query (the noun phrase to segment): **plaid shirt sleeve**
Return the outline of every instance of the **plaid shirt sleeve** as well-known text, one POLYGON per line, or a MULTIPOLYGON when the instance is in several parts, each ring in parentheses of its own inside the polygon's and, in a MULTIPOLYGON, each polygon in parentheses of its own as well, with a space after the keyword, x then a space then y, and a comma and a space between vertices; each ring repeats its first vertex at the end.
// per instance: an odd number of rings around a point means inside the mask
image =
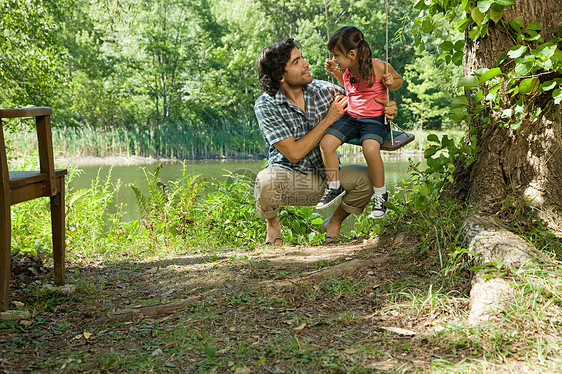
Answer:
POLYGON ((255 113, 261 130, 265 138, 269 145, 272 145, 280 141, 288 138, 294 135, 289 128, 279 107, 274 104, 274 98, 266 94, 262 94, 255 103, 255 113))

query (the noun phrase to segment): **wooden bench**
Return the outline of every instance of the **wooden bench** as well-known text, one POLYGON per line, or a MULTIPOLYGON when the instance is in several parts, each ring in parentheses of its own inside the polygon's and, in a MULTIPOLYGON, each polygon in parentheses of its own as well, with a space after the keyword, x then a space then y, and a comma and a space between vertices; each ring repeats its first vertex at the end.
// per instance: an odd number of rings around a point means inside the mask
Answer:
POLYGON ((54 269, 54 279, 56 285, 64 285, 65 281, 65 181, 66 169, 54 169, 54 160, 50 116, 53 110, 48 107, 38 107, 34 108, 8 109, 0 109, 0 166, 1 170, 0 181, 0 312, 8 309, 9 299, 10 265, 11 259, 11 218, 10 207, 15 204, 46 196, 50 197, 54 269), (9 171, 8 167, 2 122, 2 118, 22 118, 24 117, 35 117, 38 143, 40 167, 40 171, 9 171))

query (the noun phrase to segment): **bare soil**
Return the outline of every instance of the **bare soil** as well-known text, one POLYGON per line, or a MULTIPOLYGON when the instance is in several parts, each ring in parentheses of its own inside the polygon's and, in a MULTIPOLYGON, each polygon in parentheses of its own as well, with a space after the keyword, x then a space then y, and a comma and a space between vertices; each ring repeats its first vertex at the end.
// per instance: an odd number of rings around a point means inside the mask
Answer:
POLYGON ((433 309, 411 310, 410 295, 424 294, 433 287, 452 287, 440 291, 458 293, 455 309, 462 314, 468 309, 468 279, 453 286, 444 286, 442 280, 436 278, 437 259, 427 255, 412 256, 413 241, 403 234, 396 237, 310 247, 267 247, 251 252, 241 249, 225 251, 220 256, 196 253, 180 257, 147 259, 141 262, 70 264, 67 268, 67 282, 77 286, 75 291, 67 293, 45 289, 44 285, 52 279, 52 270, 36 258, 14 259, 12 265, 11 308, 31 311, 31 316, 18 321, 4 321, 0 327, 0 373, 107 372, 173 372, 260 373, 429 372, 435 359, 458 361, 482 353, 473 351, 470 346, 437 344, 435 339, 443 324, 455 316, 433 309), (148 306, 161 312, 144 315, 148 306))

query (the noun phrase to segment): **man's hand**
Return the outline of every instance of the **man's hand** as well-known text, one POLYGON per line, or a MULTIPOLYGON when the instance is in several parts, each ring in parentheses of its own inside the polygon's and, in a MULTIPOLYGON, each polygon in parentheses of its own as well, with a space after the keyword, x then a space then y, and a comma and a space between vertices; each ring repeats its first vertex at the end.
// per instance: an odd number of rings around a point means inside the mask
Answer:
POLYGON ((337 95, 330 107, 325 119, 333 123, 334 123, 338 120, 347 112, 348 98, 347 96, 337 95))
POLYGON ((374 98, 375 101, 381 104, 383 104, 384 108, 384 112, 387 119, 393 120, 396 116, 398 112, 397 106, 395 101, 390 101, 377 98, 374 98))

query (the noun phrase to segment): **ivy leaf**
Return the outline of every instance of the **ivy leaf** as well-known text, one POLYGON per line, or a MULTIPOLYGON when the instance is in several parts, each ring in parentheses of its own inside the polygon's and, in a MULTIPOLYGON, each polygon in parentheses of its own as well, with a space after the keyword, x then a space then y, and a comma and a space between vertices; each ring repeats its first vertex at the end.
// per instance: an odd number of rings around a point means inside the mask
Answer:
POLYGON ((503 15, 503 9, 500 11, 496 11, 493 7, 490 11, 490 17, 496 24, 502 19, 503 15))
POLYGON ((542 26, 539 22, 535 21, 532 21, 527 27, 527 32, 529 32, 531 30, 538 31, 542 30, 542 26))
POLYGON ((514 4, 514 0, 494 0, 495 3, 503 6, 507 6, 512 5, 514 4))
POLYGON ((536 92, 539 86, 540 82, 541 81, 537 78, 529 78, 522 80, 519 85, 519 92, 523 94, 530 94, 536 92))
POLYGON ((459 85, 460 87, 464 87, 470 89, 475 88, 479 86, 479 81, 477 77, 473 76, 470 76, 466 77, 461 77, 459 81, 459 85))
POLYGON ((479 2, 478 0, 477 6, 480 11, 480 12, 484 13, 494 4, 494 0, 480 0, 479 2))
POLYGON ((518 19, 514 19, 509 21, 509 24, 518 34, 524 26, 524 24, 522 20, 518 19))
POLYGON ((479 79, 480 84, 484 84, 483 83, 488 81, 498 75, 502 74, 502 73, 501 69, 496 67, 488 70, 481 75, 479 79))
POLYGON ((541 84, 541 89, 544 91, 548 91, 554 89, 554 87, 556 87, 557 82, 553 80, 551 81, 547 81, 541 84))
POLYGON ((562 90, 561 88, 557 88, 557 89, 553 91, 553 94, 554 102, 557 106, 562 100, 562 90))
POLYGON ((507 54, 509 57, 514 59, 519 57, 521 56, 527 51, 528 47, 526 46, 521 45, 517 45, 513 47, 512 47, 507 54))
POLYGON ((478 7, 474 7, 471 12, 471 16, 474 21, 480 26, 482 25, 484 18, 484 14, 480 11, 478 7))

